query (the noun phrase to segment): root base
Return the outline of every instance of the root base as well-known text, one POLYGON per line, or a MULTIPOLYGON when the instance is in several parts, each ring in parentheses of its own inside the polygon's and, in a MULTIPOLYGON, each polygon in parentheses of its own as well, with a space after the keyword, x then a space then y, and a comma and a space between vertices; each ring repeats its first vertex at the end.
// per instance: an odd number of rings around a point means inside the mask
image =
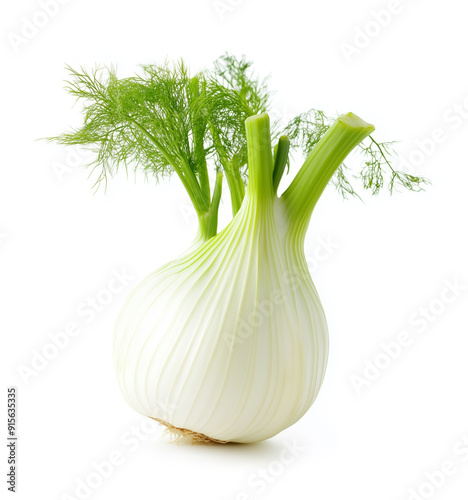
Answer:
POLYGON ((166 428, 163 435, 167 435, 171 437, 171 442, 177 442, 181 439, 190 443, 191 444, 224 444, 229 442, 215 439, 205 435, 188 429, 176 427, 169 423, 163 420, 157 418, 149 417, 162 425, 166 428))

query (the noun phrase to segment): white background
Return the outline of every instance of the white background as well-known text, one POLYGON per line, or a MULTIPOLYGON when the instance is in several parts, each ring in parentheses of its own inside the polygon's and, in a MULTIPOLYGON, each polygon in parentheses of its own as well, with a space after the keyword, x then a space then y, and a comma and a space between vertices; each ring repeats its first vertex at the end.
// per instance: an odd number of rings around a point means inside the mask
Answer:
MULTIPOLYGON (((468 423, 468 349, 466 313, 468 302, 467 184, 468 85, 466 12, 460 0, 338 1, 319 2, 255 0, 154 1, 74 0, 59 3, 27 0, 1 3, 2 28, 0 230, 1 306, 3 409, 8 384, 19 386, 19 499, 75 499, 80 481, 99 483, 80 498, 107 499, 172 499, 241 500, 265 498, 391 500, 429 498, 461 500, 468 492, 468 423), (425 193, 406 193, 343 203, 332 188, 327 189, 312 219, 305 250, 328 318, 331 340, 330 360, 326 378, 317 402, 300 422, 268 441, 253 445, 197 446, 169 444, 160 429, 144 428, 145 419, 125 405, 112 371, 111 345, 113 325, 126 293, 147 274, 183 251, 195 235, 196 219, 187 212, 187 198, 177 180, 160 184, 122 175, 94 194, 85 170, 86 156, 35 139, 56 134, 80 122, 80 108, 64 90, 65 64, 90 68, 97 64, 117 64, 120 76, 130 76, 139 64, 183 57, 194 70, 204 68, 225 51, 250 58, 261 75, 271 74, 275 111, 289 117, 314 106, 330 113, 353 111, 375 125, 378 140, 399 139, 399 156, 414 164, 413 172, 428 176, 433 184, 425 193), (63 350, 30 377, 21 376, 18 367, 31 367, 33 357, 50 343, 49 335, 63 331, 71 321, 81 329, 63 350), (93 317, 77 314, 84 301, 106 289, 113 273, 123 270, 134 279, 93 317), (384 348, 403 332, 411 339, 387 368, 372 372, 368 364, 385 363, 384 348), (102 462, 118 451, 122 460, 106 478, 97 476, 92 462, 102 462), (432 486, 428 477, 448 462, 451 475, 432 486), (461 285, 457 296, 444 293, 447 281, 461 285), (428 307, 431 320, 423 320, 421 307, 428 307), (142 438, 129 438, 132 428, 138 428, 142 438), (295 454, 283 452, 286 446, 296 446, 295 454), (368 382, 358 389, 357 376, 368 382), (319 241, 333 243, 327 251, 319 241), (428 143, 434 133, 442 140, 428 143), (391 17, 380 12, 393 9, 391 17)), ((6 491, 6 451, 3 447, 1 490, 6 491)), ((6 435, 6 411, 0 421, 6 435)), ((225 201, 223 211, 225 221, 230 209, 225 201)))

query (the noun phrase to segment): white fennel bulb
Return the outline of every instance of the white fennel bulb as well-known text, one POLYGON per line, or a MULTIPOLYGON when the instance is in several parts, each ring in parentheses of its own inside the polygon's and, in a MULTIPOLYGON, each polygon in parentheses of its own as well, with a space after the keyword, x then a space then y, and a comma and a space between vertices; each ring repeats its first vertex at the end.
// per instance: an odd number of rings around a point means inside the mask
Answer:
POLYGON ((199 240, 190 251, 147 277, 130 294, 116 324, 114 340, 114 363, 120 387, 129 405, 142 414, 160 421, 172 429, 206 440, 246 443, 254 442, 274 436, 301 418, 314 402, 323 381, 328 358, 328 335, 325 315, 307 266, 303 248, 305 235, 313 208, 334 172, 351 150, 373 131, 373 127, 350 113, 339 118, 315 147, 296 177, 282 196, 277 197, 268 115, 250 117, 246 122, 248 149, 249 184, 241 208, 228 226, 217 235, 205 241, 199 240))

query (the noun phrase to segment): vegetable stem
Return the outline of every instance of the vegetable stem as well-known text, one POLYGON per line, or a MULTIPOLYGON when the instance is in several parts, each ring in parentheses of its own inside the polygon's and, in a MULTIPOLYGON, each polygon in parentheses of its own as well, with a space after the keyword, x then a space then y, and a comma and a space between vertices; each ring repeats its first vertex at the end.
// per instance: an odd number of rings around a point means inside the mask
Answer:
POLYGON ((238 162, 235 156, 229 159, 227 152, 223 145, 218 132, 214 126, 210 125, 210 128, 213 139, 214 147, 218 155, 226 177, 231 197, 232 213, 234 217, 239 210, 245 195, 244 183, 241 176, 238 162))
MULTIPOLYGON (((206 122, 202 113, 200 117, 192 111, 193 133, 193 145, 195 157, 195 162, 197 165, 198 171, 197 175, 201 190, 203 196, 209 205, 210 199, 210 187, 205 148, 204 145, 204 138, 206 130, 206 122)), ((200 78, 197 76, 190 79, 189 90, 192 102, 196 102, 202 94, 204 95, 206 91, 206 85, 204 81, 200 82, 200 78)))
POLYGON ((273 172, 273 188, 276 195, 276 193, 278 188, 286 166, 288 162, 289 154, 290 142, 288 137, 283 135, 279 138, 278 143, 275 147, 274 167, 273 172))
POLYGON ((348 113, 339 117, 316 145, 305 161, 297 175, 282 196, 286 203, 290 217, 294 220, 294 229, 304 237, 314 208, 330 179, 346 157, 358 144, 374 131, 374 127, 352 113, 348 113))
POLYGON ((241 177, 239 169, 234 158, 232 161, 228 161, 223 165, 224 167, 226 178, 231 196, 231 201, 233 217, 238 211, 242 203, 243 199, 245 195, 245 190, 243 181, 241 177))
POLYGON ((221 199, 222 189, 223 171, 218 170, 216 177, 210 209, 206 212, 198 215, 199 223, 198 236, 197 238, 198 242, 203 242, 208 240, 217 234, 218 216, 219 205, 221 199))
POLYGON ((248 188, 249 195, 260 202, 272 199, 274 195, 273 186, 273 163, 271 141, 269 116, 265 113, 250 117, 245 121, 246 129, 249 179, 248 188))

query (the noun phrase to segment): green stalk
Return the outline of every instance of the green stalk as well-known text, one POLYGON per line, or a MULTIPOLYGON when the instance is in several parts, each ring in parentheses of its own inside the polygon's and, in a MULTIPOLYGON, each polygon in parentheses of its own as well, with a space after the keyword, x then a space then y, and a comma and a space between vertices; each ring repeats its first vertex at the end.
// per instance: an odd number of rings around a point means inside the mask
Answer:
POLYGON ((181 157, 179 158, 183 175, 183 182, 198 214, 199 213, 203 213, 209 209, 209 199, 207 200, 203 194, 199 183, 194 173, 189 165, 184 158, 181 157))
POLYGON ((221 199, 223 174, 220 169, 217 173, 210 209, 206 212, 202 214, 198 214, 199 226, 197 239, 201 242, 207 241, 208 240, 217 234, 218 216, 219 205, 221 199))
POLYGON ((316 204, 337 168, 341 165, 348 154, 373 131, 374 127, 352 113, 341 115, 328 130, 307 158, 300 170, 282 197, 286 204, 294 229, 300 237, 304 238, 311 215, 316 204))
POLYGON ((272 200, 274 196, 273 183, 273 163, 271 141, 269 116, 265 112, 264 114, 252 116, 247 119, 245 123, 246 127, 247 145, 249 179, 248 186, 248 193, 251 198, 259 202, 259 206, 264 202, 268 202, 272 200))
POLYGON ((212 135, 215 148, 224 170, 231 197, 231 202, 233 217, 238 212, 242 203, 245 193, 244 183, 240 174, 239 167, 234 156, 231 161, 229 159, 218 133, 214 127, 210 124, 210 128, 212 135))
POLYGON ((276 194, 278 188, 286 166, 288 162, 290 145, 290 139, 286 136, 281 136, 278 141, 278 143, 275 147, 274 167, 273 172, 273 186, 275 194, 276 194))
POLYGON ((245 195, 245 190, 243 181, 240 174, 239 169, 235 163, 235 160, 229 161, 226 159, 223 164, 228 185, 231 196, 231 202, 233 217, 239 210, 245 195))
POLYGON ((198 167, 198 174, 197 174, 202 194, 207 202, 210 203, 210 187, 204 142, 206 123, 202 113, 199 117, 198 109, 196 104, 201 94, 205 95, 206 85, 204 81, 200 82, 200 78, 197 76, 190 79, 189 87, 190 97, 190 101, 193 109, 191 111, 193 126, 193 140, 195 157, 195 161, 198 167))

